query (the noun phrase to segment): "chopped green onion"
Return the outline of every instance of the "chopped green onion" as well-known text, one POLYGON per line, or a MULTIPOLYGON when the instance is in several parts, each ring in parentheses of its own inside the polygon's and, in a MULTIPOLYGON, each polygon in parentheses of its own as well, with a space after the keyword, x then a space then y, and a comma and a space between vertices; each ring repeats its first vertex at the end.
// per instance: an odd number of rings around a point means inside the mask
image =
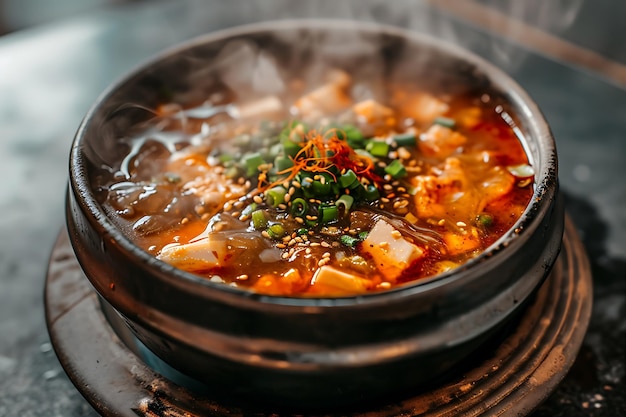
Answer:
POLYGON ((338 208, 340 212, 343 216, 344 215, 348 214, 354 202, 354 198, 350 195, 346 194, 342 194, 336 201, 335 204, 338 208))
POLYGON ((381 157, 387 157, 389 150, 389 146, 386 142, 377 140, 370 140, 367 144, 365 148, 371 155, 381 157))
POLYGON ((347 141, 349 145, 353 148, 363 148, 365 144, 364 143, 364 138, 362 134, 358 128, 353 125, 346 124, 344 125, 332 125, 328 127, 331 129, 335 129, 336 135, 338 139, 347 141))
POLYGON ((337 206, 334 205, 330 206, 320 206, 319 208, 318 219, 321 224, 325 224, 337 220, 338 216, 338 210, 337 206))
POLYGON ((275 223, 268 227, 266 231, 271 238, 276 240, 282 238, 285 234, 285 230, 282 224, 278 223, 275 223))
POLYGON ((221 163, 225 163, 229 161, 231 161, 235 158, 230 154, 223 154, 219 155, 219 158, 218 158, 221 163))
POLYGON ((254 202, 251 203, 251 204, 247 206, 243 209, 241 214, 245 216, 249 216, 253 213, 252 212, 256 210, 257 206, 258 205, 254 202))
POLYGON ((294 216, 298 217, 302 217, 303 216, 307 213, 308 207, 308 203, 302 198, 297 198, 291 201, 291 212, 294 216))
POLYGON ((331 183, 327 181, 323 182, 319 181, 320 180, 315 180, 312 184, 312 188, 315 195, 316 196, 320 197, 321 196, 325 196, 329 194, 331 190, 331 183))
POLYGON ((353 247, 357 245, 358 244, 360 240, 349 235, 342 235, 340 238, 340 242, 344 245, 349 247, 353 247))
POLYGON ((393 160, 389 165, 385 167, 385 172, 390 175, 395 179, 401 178, 407 175, 407 172, 405 168, 402 163, 398 160, 393 160))
POLYGON ((256 152, 248 154, 243 157, 242 161, 246 168, 246 177, 250 177, 254 175, 258 172, 258 167, 265 163, 260 153, 256 152))
POLYGON ((309 230, 305 228, 299 228, 296 232, 299 236, 308 234, 309 230))
POLYGON ((408 186, 407 189, 407 193, 412 196, 415 196, 417 193, 418 192, 418 188, 414 186, 408 186))
POLYGON ((275 208, 284 202, 284 197, 287 190, 281 186, 277 186, 268 190, 265 194, 266 194, 266 201, 268 205, 275 208))
POLYGON ((481 226, 485 227, 489 227, 492 226, 494 220, 492 215, 485 213, 480 213, 476 218, 477 223, 481 226))
POLYGON ((399 147, 404 146, 415 146, 416 144, 416 135, 413 133, 404 133, 406 134, 397 135, 393 137, 393 140, 399 147))
POLYGON ((437 117, 433 120, 433 124, 437 124, 447 128, 454 129, 456 125, 456 123, 454 119, 443 117, 437 117))
POLYGON ((287 157, 279 155, 275 158, 274 163, 274 168, 275 166, 277 172, 281 172, 286 170, 294 166, 293 160, 287 157))
POLYGON ((365 240, 367 237, 369 233, 370 232, 364 231, 357 233, 358 240, 365 240))
POLYGON ((345 134, 348 141, 361 141, 364 139, 363 135, 359 129, 355 126, 346 124, 341 127, 341 128, 345 134))
POLYGON ((290 156, 295 157, 297 153, 301 150, 301 146, 299 142, 294 141, 288 137, 282 139, 281 142, 283 149, 283 150, 285 154, 290 156))
POLYGON ((260 209, 255 211, 251 214, 253 225, 256 230, 264 229, 266 228, 268 223, 264 210, 260 209))
POLYGON ((369 184, 364 190, 364 197, 366 201, 371 202, 376 200, 380 197, 380 193, 378 189, 375 185, 371 184, 369 184))
POLYGON ((349 170, 339 177, 338 181, 340 185, 342 188, 346 188, 350 187, 353 183, 358 182, 358 178, 356 174, 350 168, 349 170))

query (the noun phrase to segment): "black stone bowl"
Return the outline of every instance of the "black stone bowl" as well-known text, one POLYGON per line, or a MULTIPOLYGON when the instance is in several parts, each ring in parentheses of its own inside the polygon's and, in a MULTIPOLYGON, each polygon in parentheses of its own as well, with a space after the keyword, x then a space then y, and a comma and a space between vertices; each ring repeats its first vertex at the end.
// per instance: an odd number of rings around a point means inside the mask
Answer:
POLYGON ((167 52, 128 75, 103 94, 81 123, 71 150, 70 177, 67 206, 67 224, 73 248, 84 271, 105 305, 121 317, 111 321, 120 331, 130 329, 143 345, 171 367, 194 379, 221 398, 269 401, 276 404, 322 407, 384 397, 420 386, 425 387, 480 346, 489 336, 509 321, 548 275, 561 247, 564 215, 562 201, 558 196, 557 157, 553 136, 538 107, 512 79, 492 65, 462 49, 407 31, 364 23, 307 20, 274 22, 234 29, 208 35, 167 52), (141 111, 121 111, 128 102, 151 108, 165 101, 194 102, 215 88, 222 50, 243 42, 278 62, 282 72, 305 74, 336 67, 346 69, 356 80, 421 81, 425 87, 449 94, 489 94, 507 121, 517 129, 535 171, 535 189, 532 200, 515 226, 481 255, 453 271, 383 292, 343 298, 290 298, 262 295, 214 283, 159 261, 129 240, 104 212, 95 185, 104 165, 111 165, 122 156, 116 139, 149 115, 141 111))

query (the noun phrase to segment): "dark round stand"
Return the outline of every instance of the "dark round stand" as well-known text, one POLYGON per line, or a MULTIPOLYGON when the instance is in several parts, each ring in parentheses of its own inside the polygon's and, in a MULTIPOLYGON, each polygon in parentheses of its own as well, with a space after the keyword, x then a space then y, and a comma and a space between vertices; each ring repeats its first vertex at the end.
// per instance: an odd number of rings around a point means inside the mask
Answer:
MULTIPOLYGON (((551 274, 521 316, 478 352, 459 366, 441 382, 435 383, 429 391, 419 392, 365 409, 341 410, 340 415, 395 416, 476 416, 527 415, 549 396, 572 366, 582 342, 590 319, 592 299, 592 279, 587 257, 571 221, 567 217, 562 250, 551 274)), ((135 417, 140 416, 258 416, 303 415, 303 411, 282 412, 270 406, 239 404, 226 404, 204 394, 197 394, 170 381, 155 371, 132 352, 143 349, 140 345, 129 348, 112 329, 100 307, 98 297, 83 274, 74 255, 66 233, 62 231, 52 251, 45 288, 46 320, 52 343, 62 365, 76 387, 99 413, 105 416, 135 417)))

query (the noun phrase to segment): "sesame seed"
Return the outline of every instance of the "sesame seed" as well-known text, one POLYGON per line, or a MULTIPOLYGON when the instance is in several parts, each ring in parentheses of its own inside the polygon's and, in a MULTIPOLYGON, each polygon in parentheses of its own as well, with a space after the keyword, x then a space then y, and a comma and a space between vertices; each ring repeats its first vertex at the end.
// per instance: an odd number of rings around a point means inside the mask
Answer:
POLYGON ((321 256, 324 258, 330 258, 331 255, 330 252, 326 252, 321 256))
POLYGON ((382 289, 387 289, 391 288, 391 284, 392 283, 384 281, 386 282, 382 282, 377 286, 382 289))
POLYGON ((459 221, 455 224, 459 227, 464 227, 468 225, 465 222, 459 221))
POLYGON ((284 199, 285 203, 288 203, 290 201, 291 195, 292 194, 285 194, 284 199))
POLYGON ((186 217, 181 220, 181 224, 183 224, 183 225, 189 222, 189 218, 186 217))
POLYGON ((397 152, 398 153, 398 157, 403 160, 409 159, 411 156, 410 152, 406 149, 404 147, 400 147, 397 152))
POLYGON ((318 247, 322 245, 318 242, 313 242, 309 245, 312 247, 318 247))
POLYGON ((296 222, 301 223, 299 224, 303 224, 304 223, 304 219, 303 219, 300 217, 295 217, 296 222))
POLYGON ((381 201, 381 202, 385 203, 389 203, 390 200, 387 198, 384 197, 380 199, 381 201))
POLYGON ((276 243, 276 247, 280 249, 285 249, 287 246, 285 244, 281 243, 277 244, 276 243))
POLYGON ((258 195, 256 195, 255 197, 254 195, 253 201, 258 204, 262 204, 263 203, 263 199, 258 195))
POLYGON ((391 233, 391 234, 394 238, 398 239, 402 237, 402 234, 397 230, 393 230, 391 233))
POLYGON ((244 274, 238 276, 237 275, 236 280, 243 281, 248 280, 248 275, 244 274))
POLYGON ((286 259, 290 256, 288 252, 284 252, 281 256, 281 258, 286 259))
POLYGON ((232 213, 233 218, 234 217, 237 217, 241 215, 241 212, 240 211, 236 211, 232 213))
POLYGON ((286 204, 282 204, 282 203, 278 205, 278 208, 282 210, 286 210, 287 206, 286 204))
POLYGON ((292 185, 292 187, 290 187, 288 193, 289 195, 293 195, 295 193, 295 189, 292 185))
POLYGON ((379 246, 384 249, 389 247, 389 243, 385 241, 384 241, 380 243, 379 246))
POLYGON ((268 238, 270 238, 270 236, 268 232, 264 230, 265 231, 261 231, 263 232, 261 233, 263 237, 268 238))
POLYGON ((234 205, 230 202, 226 202, 228 203, 225 203, 223 209, 225 210, 223 211, 228 211, 232 210, 233 206, 234 205))
POLYGON ((440 219, 437 224, 440 226, 443 226, 445 223, 445 219, 440 219))
POLYGON ((323 241, 322 243, 321 241, 321 246, 327 248, 331 247, 331 245, 327 242, 323 241))
POLYGON ((325 265, 330 262, 330 259, 326 258, 323 258, 325 259, 321 259, 318 263, 318 266, 321 267, 325 265))

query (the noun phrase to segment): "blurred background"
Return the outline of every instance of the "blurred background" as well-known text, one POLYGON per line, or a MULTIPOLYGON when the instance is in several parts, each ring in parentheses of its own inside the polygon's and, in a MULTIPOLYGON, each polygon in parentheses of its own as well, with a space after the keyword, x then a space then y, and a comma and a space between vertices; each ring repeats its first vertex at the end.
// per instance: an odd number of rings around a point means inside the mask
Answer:
MULTIPOLYGON (((433 0, 424 2, 465 14, 467 13, 469 2, 471 10, 483 10, 473 7, 472 3, 489 9, 528 24, 532 27, 548 32, 576 45, 599 52, 604 56, 626 64, 626 50, 623 46, 623 42, 626 37, 626 0, 527 0, 523 1, 507 0, 473 0, 469 1, 447 0, 439 1, 433 0)), ((177 1, 167 0, 0 0, 0 35, 39 25, 45 25, 74 16, 100 9, 106 9, 126 4, 130 7, 137 3, 171 3, 177 1)), ((293 10, 307 8, 318 1, 312 0, 306 5, 302 2, 292 1, 288 8, 293 10)))
POLYGON ((567 210, 575 222, 591 261, 594 281, 594 310, 590 327, 573 368, 558 389, 532 417, 626 417, 626 190, 626 140, 626 0, 189 0, 0 0, 0 241, 0 417, 96 417, 95 412, 72 385, 53 353, 44 321, 43 290, 50 250, 63 225, 68 153, 73 136, 85 112, 108 85, 147 58, 175 44, 210 31, 263 20, 310 16, 352 18, 415 29, 456 43, 480 55, 512 75, 537 102, 551 125, 559 149, 560 183, 567 199, 567 210))

